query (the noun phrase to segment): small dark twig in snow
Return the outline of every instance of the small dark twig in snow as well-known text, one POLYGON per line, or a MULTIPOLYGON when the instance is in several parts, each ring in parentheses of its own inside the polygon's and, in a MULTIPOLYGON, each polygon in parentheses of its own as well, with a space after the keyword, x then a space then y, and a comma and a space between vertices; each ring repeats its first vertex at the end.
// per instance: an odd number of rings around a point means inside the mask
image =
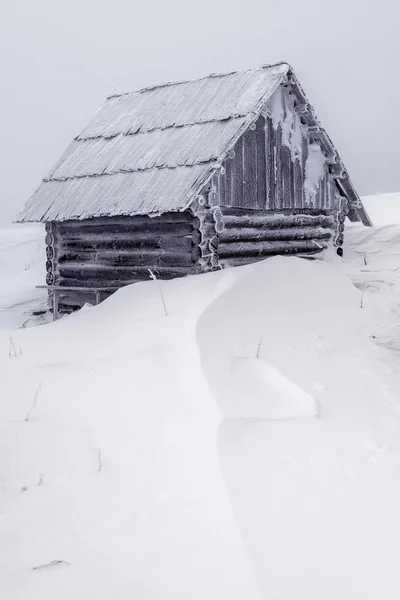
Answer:
POLYGON ((40 382, 35 392, 32 405, 30 410, 29 410, 25 419, 26 423, 29 419, 29 418, 35 409, 38 403, 39 395, 41 390, 42 384, 42 382, 40 382))
POLYGON ((367 263, 367 256, 366 252, 363 253, 363 258, 364 264, 366 267, 367 263))
POLYGON ((42 473, 40 473, 38 485, 41 486, 43 485, 44 481, 44 474, 42 473))
POLYGON ((51 567, 62 566, 70 566, 70 563, 60 560, 54 560, 50 562, 45 564, 34 567, 33 566, 33 570, 37 570, 46 569, 51 567))
POLYGON ((107 81, 108 84, 112 87, 113 87, 115 94, 117 94, 118 96, 119 93, 117 88, 112 81, 107 81))
POLYGON ((102 470, 102 466, 103 466, 102 464, 101 451, 99 448, 98 453, 98 472, 101 472, 102 470))
POLYGON ((259 359, 260 355, 260 353, 264 337, 260 337, 257 347, 256 358, 259 359))
POLYGON ((9 356, 10 358, 14 357, 17 357, 17 354, 14 341, 12 337, 10 337, 9 340, 9 356))
POLYGON ((162 288, 160 283, 156 276, 151 269, 148 269, 150 276, 153 280, 157 282, 157 286, 159 290, 163 305, 165 316, 168 316, 165 300, 162 288))
POLYGON ((364 299, 364 292, 361 292, 361 295, 360 308, 363 308, 364 306, 363 297, 364 299))

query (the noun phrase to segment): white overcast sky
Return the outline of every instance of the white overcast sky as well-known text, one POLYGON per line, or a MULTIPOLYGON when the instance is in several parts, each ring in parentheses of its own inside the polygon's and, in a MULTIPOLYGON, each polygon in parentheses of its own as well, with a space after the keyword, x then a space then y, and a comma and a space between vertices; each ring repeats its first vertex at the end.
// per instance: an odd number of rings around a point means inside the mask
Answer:
POLYGON ((30 196, 70 141, 79 132, 108 95, 164 81, 197 77, 213 72, 246 68, 281 60, 291 63, 319 117, 336 145, 360 194, 400 191, 399 143, 400 133, 400 82, 398 69, 400 57, 400 4, 399 0, 243 0, 139 0, 3 0, 0 28, 1 96, 0 224, 7 224, 30 196))

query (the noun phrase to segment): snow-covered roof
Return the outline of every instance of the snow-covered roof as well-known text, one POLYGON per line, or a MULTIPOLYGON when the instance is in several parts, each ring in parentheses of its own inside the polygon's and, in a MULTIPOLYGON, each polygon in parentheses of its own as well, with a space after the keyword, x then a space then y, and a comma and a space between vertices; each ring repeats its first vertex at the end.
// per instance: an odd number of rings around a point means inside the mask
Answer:
POLYGON ((168 211, 185 210, 245 130, 258 116, 275 91, 286 77, 290 69, 288 64, 280 63, 245 71, 212 75, 202 79, 166 84, 108 98, 85 129, 76 137, 17 217, 17 221, 28 222, 60 221, 93 217, 160 213, 168 211))
POLYGON ((18 216, 19 221, 44 221, 78 219, 100 216, 146 214, 184 209, 190 202, 197 190, 208 178, 217 164, 246 128, 280 84, 289 68, 285 63, 251 70, 211 76, 196 80, 162 85, 108 98, 85 129, 74 140, 18 216))

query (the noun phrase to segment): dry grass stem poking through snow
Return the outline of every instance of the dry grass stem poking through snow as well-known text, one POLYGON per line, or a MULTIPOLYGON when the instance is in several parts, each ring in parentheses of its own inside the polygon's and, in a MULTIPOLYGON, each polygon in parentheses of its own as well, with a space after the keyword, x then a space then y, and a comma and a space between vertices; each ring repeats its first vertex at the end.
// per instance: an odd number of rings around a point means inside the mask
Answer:
POLYGON ((264 337, 260 337, 257 347, 256 358, 259 359, 260 355, 260 353, 264 337))
MULTIPOLYGON (((17 354, 15 345, 14 341, 12 337, 10 337, 9 340, 9 357, 11 358, 13 357, 17 357, 17 354)), ((20 350, 20 355, 22 352, 20 348, 20 350)))
POLYGON ((35 409, 38 403, 39 395, 41 390, 42 384, 42 382, 40 382, 35 392, 32 405, 26 416, 25 420, 26 422, 30 419, 29 418, 35 409))
POLYGON ((102 468, 103 464, 102 466, 101 450, 98 450, 98 472, 101 472, 102 470, 102 468))
POLYGON ((67 562, 60 560, 55 560, 48 563, 34 567, 33 568, 34 571, 45 569, 53 567, 68 566, 71 564, 67 562))
POLYGON ((157 286, 159 290, 163 305, 165 316, 168 316, 165 300, 162 288, 160 283, 156 276, 152 271, 151 269, 148 269, 150 274, 150 276, 153 280, 157 282, 157 286))

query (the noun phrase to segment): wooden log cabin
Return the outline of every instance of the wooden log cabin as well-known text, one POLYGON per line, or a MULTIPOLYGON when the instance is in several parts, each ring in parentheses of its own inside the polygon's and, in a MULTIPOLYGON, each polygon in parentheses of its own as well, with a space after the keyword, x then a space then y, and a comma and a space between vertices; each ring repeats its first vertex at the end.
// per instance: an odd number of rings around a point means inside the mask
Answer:
POLYGON ((245 71, 214 75, 198 80, 166 84, 108 98, 89 124, 74 140, 17 217, 18 222, 45 222, 47 262, 46 283, 54 313, 72 311, 87 302, 97 303, 122 286, 154 277, 168 279, 247 263, 278 254, 312 256, 333 245, 341 255, 345 218, 371 225, 370 220, 335 148, 316 116, 290 66, 286 62, 245 71))

